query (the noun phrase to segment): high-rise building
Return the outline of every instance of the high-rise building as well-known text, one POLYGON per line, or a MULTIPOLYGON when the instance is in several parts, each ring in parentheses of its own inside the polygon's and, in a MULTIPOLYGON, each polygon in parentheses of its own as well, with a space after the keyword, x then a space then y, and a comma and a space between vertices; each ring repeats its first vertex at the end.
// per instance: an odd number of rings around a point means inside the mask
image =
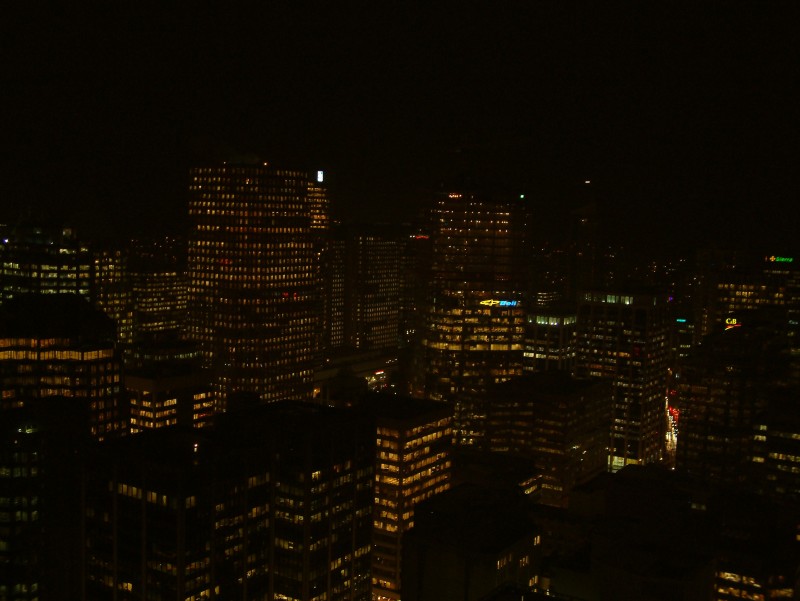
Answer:
POLYGON ((186 323, 186 296, 187 290, 185 256, 185 240, 171 237, 166 237, 157 240, 137 241, 131 250, 128 268, 133 310, 133 329, 135 342, 157 339, 165 337, 179 337, 184 334, 186 323))
MULTIPOLYGON (((526 221, 522 200, 490 200, 470 192, 450 192, 440 196, 435 206, 430 236, 432 245, 430 294, 422 339, 422 387, 427 398, 457 403, 460 395, 484 390, 490 385, 522 373, 525 316, 523 306, 525 264, 523 251, 526 238, 526 221)), ((458 439, 459 423, 453 425, 458 439)))
POLYGON ((450 446, 451 440, 452 409, 441 403, 390 395, 372 395, 360 406, 374 418, 376 426, 375 503, 374 516, 372 578, 373 601, 383 601, 401 599, 401 542, 403 534, 414 526, 415 507, 419 502, 449 489, 451 474, 450 446))
POLYGON ((128 269, 128 251, 117 248, 97 248, 92 250, 93 260, 92 286, 91 295, 92 302, 112 319, 116 325, 118 345, 123 354, 129 349, 133 338, 133 318, 131 290, 128 269))
POLYGON ((267 402, 282 399, 311 399, 312 379, 320 333, 319 230, 321 215, 321 173, 313 177, 303 171, 275 167, 265 164, 236 164, 192 169, 189 208, 191 224, 188 261, 188 336, 200 344, 205 365, 213 370, 220 410, 224 410, 227 396, 234 392, 252 392, 267 402))
POLYGON ((111 319, 77 295, 55 294, 51 295, 21 295, 5 302, 0 311, 0 410, 27 406, 32 400, 47 399, 56 404, 70 404, 78 411, 88 411, 90 435, 100 440, 128 432, 127 417, 121 394, 121 362, 115 347, 115 327, 111 319))
POLYGON ((92 263, 90 251, 77 237, 73 228, 29 223, 21 223, 9 231, 0 241, 0 272, 2 279, 0 286, 0 303, 19 294, 30 293, 50 294, 65 293, 78 294, 87 298, 90 294, 92 273, 92 263))
POLYGON ((347 411, 303 403, 278 402, 216 417, 215 426, 201 430, 162 428, 102 445, 91 459, 85 492, 87 598, 128 600, 153 598, 270 599, 369 601, 373 496, 374 432, 371 421, 347 411))
POLYGON ((326 353, 340 353, 342 349, 367 351, 374 350, 396 350, 399 342, 398 337, 401 285, 401 247, 396 233, 385 227, 373 226, 341 226, 333 230, 330 237, 328 259, 326 267, 326 296, 328 300, 326 343, 326 353))
POLYGON ((668 336, 669 330, 666 295, 647 293, 592 292, 581 293, 579 300, 577 327, 577 376, 603 378, 612 383, 614 398, 611 434, 610 468, 615 471, 628 464, 647 464, 662 461, 665 455, 666 421, 666 389, 669 354, 668 336))

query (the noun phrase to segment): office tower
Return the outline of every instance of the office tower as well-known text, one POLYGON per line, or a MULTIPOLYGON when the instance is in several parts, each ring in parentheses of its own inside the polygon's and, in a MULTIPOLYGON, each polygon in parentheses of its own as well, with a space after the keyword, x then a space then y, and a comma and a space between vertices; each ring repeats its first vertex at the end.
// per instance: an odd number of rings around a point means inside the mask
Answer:
POLYGON ((64 404, 89 413, 89 433, 100 440, 127 432, 127 416, 121 401, 121 363, 115 348, 115 328, 111 319, 77 295, 54 294, 50 295, 21 295, 5 302, 0 313, 0 410, 26 406, 36 399, 46 399, 54 405, 64 404))
POLYGON ((60 293, 78 294, 87 298, 90 294, 92 271, 92 261, 88 247, 81 243, 72 228, 40 224, 26 223, 18 225, 6 233, 4 238, 0 240, 0 272, 2 276, 2 283, 0 287, 0 302, 25 293, 55 294, 60 293))
POLYGON ((326 272, 326 296, 328 300, 326 344, 326 355, 340 354, 342 350, 357 350, 361 351, 384 350, 396 351, 399 342, 398 337, 401 284, 401 248, 397 233, 388 227, 359 225, 361 226, 340 226, 331 231, 326 272))
POLYGON ((200 430, 162 428, 102 446, 95 454, 86 490, 87 574, 87 599, 197 598, 228 599, 369 600, 373 495, 374 431, 370 421, 349 412, 295 402, 278 402, 239 413, 231 410, 211 428, 200 430))
POLYGON ((186 323, 187 295, 185 244, 185 240, 171 236, 152 240, 139 240, 132 245, 128 268, 133 308, 133 319, 134 341, 140 342, 181 337, 184 333, 186 323))
POLYGON ((577 336, 577 376, 607 379, 612 383, 614 398, 611 437, 610 468, 614 471, 628 464, 647 464, 660 461, 664 458, 666 429, 666 407, 665 403, 668 361, 668 325, 667 296, 658 294, 605 292, 592 291, 581 294, 578 307, 577 336))
MULTIPOLYGON (((434 208, 431 232, 431 284, 422 339, 422 388, 429 399, 456 402, 461 394, 485 390, 488 385, 521 374, 525 319, 522 303, 525 268, 523 248, 527 236, 523 200, 491 200, 469 192, 450 192, 440 196, 434 208)), ((458 436, 459 423, 453 425, 458 436)))
POLYGON ((116 248, 97 248, 92 250, 93 262, 93 268, 91 294, 91 301, 115 322, 117 331, 117 340, 119 348, 123 353, 128 351, 133 341, 134 329, 132 299, 128 268, 129 259, 127 250, 116 248))
POLYGON ((347 290, 346 286, 348 257, 346 238, 332 234, 328 242, 323 260, 324 266, 324 301, 323 340, 322 344, 323 352, 327 355, 333 354, 332 349, 344 349, 346 342, 345 329, 347 305, 347 290))
POLYGON ((53 402, 51 398, 27 402, 25 407, 0 411, 0 599, 19 601, 77 599, 80 592, 80 555, 82 542, 80 527, 80 497, 81 465, 88 431, 86 413, 68 403, 53 402))
POLYGON ((526 320, 523 359, 523 372, 534 372, 554 370, 566 371, 570 373, 574 372, 577 319, 576 305, 549 305, 529 308, 526 320))
POLYGON ((401 598, 401 540, 404 533, 414 526, 415 507, 419 502, 449 489, 451 474, 450 454, 452 409, 443 404, 425 400, 386 395, 371 395, 360 407, 373 417, 376 427, 375 499, 373 539, 372 593, 374 601, 382 601, 401 598))
POLYGON ((704 481, 729 484, 742 484, 752 481, 753 470, 759 466, 752 464, 754 428, 757 416, 766 409, 769 387, 784 382, 788 371, 788 358, 785 339, 775 337, 771 331, 748 325, 721 331, 707 337, 689 358, 682 368, 677 389, 680 417, 676 467, 704 481))
POLYGON ((612 408, 612 388, 607 382, 575 379, 563 372, 550 371, 527 375, 498 384, 490 388, 485 397, 487 420, 486 448, 494 452, 504 452, 531 458, 541 476, 541 503, 565 507, 572 488, 606 470, 608 465, 608 450, 612 408))
POLYGON ((529 519, 523 499, 504 490, 463 484, 419 504, 414 528, 405 535, 402 564, 404 584, 402 597, 404 601, 455 600, 479 601, 499 586, 510 585, 533 587, 539 582, 542 537, 539 530, 529 519))
POLYGON ((227 396, 234 392, 253 392, 266 402, 282 399, 311 399, 312 377, 320 333, 319 230, 311 227, 319 217, 321 184, 304 171, 277 168, 264 163, 254 164, 237 163, 192 169, 189 208, 191 224, 188 260, 188 336, 200 344, 205 365, 213 370, 220 410, 224 410, 227 396))

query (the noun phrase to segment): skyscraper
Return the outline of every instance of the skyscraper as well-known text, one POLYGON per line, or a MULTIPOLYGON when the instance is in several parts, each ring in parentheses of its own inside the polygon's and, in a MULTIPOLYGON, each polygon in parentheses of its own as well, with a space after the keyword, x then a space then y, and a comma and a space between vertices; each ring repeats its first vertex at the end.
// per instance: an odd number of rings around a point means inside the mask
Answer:
POLYGON ((213 370, 220 409, 224 410, 228 394, 235 392, 253 392, 266 402, 282 399, 311 399, 312 375, 319 336, 319 228, 325 225, 320 213, 324 208, 321 171, 312 176, 303 171, 278 168, 265 163, 251 164, 237 163, 191 169, 189 213, 191 222, 188 261, 188 335, 200 344, 205 365, 213 370))
POLYGON ((325 271, 327 305, 325 341, 327 354, 339 352, 343 349, 364 351, 377 350, 396 350, 399 343, 398 335, 401 286, 401 247, 398 234, 385 227, 376 226, 342 227, 333 230, 328 248, 328 258, 325 271))
POLYGON ((645 464, 661 461, 664 454, 666 430, 666 412, 665 403, 668 360, 668 317, 666 295, 646 293, 612 293, 593 291, 580 295, 578 311, 577 358, 577 372, 579 376, 604 378, 612 382, 614 398, 611 438, 610 467, 614 471, 628 464, 645 464))
MULTIPOLYGON (((456 401, 461 394, 484 391, 488 385, 521 374, 525 323, 522 299, 524 289, 523 251, 526 231, 522 200, 490 200, 474 193, 450 192, 441 195, 434 208, 431 232, 432 250, 431 288, 422 341, 425 396, 435 400, 456 401)), ((459 424, 454 427, 457 438, 459 424)))

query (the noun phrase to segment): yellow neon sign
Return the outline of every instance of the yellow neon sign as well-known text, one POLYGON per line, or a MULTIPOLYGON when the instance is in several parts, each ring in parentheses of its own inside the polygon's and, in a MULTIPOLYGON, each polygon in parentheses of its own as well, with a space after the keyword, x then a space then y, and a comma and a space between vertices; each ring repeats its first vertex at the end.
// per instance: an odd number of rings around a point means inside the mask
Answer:
POLYGON ((726 331, 734 328, 741 327, 742 324, 738 323, 738 322, 737 318, 726 318, 725 321, 726 326, 725 329, 726 331))

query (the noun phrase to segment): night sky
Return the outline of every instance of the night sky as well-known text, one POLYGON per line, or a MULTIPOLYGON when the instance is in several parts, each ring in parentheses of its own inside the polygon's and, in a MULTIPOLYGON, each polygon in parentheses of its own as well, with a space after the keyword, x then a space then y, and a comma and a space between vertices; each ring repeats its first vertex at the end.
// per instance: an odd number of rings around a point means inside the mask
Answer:
POLYGON ((106 7, 91 11, 77 2, 60 11, 36 11, 6 19, 4 49, 0 218, 12 223, 23 207, 83 224, 92 234, 179 230, 184 224, 188 166, 253 152, 276 164, 327 170, 334 213, 341 218, 409 220, 441 186, 467 178, 494 195, 524 190, 543 235, 561 232, 565 211, 591 198, 597 201, 606 232, 621 239, 674 249, 715 244, 742 246, 769 243, 778 253, 793 252, 798 225, 798 98, 791 91, 798 82, 798 54, 792 2, 732 2, 703 7, 668 3, 547 2, 447 3, 414 11, 400 2, 361 3, 262 2, 259 10, 231 3, 213 11, 189 5, 183 10, 106 7))

